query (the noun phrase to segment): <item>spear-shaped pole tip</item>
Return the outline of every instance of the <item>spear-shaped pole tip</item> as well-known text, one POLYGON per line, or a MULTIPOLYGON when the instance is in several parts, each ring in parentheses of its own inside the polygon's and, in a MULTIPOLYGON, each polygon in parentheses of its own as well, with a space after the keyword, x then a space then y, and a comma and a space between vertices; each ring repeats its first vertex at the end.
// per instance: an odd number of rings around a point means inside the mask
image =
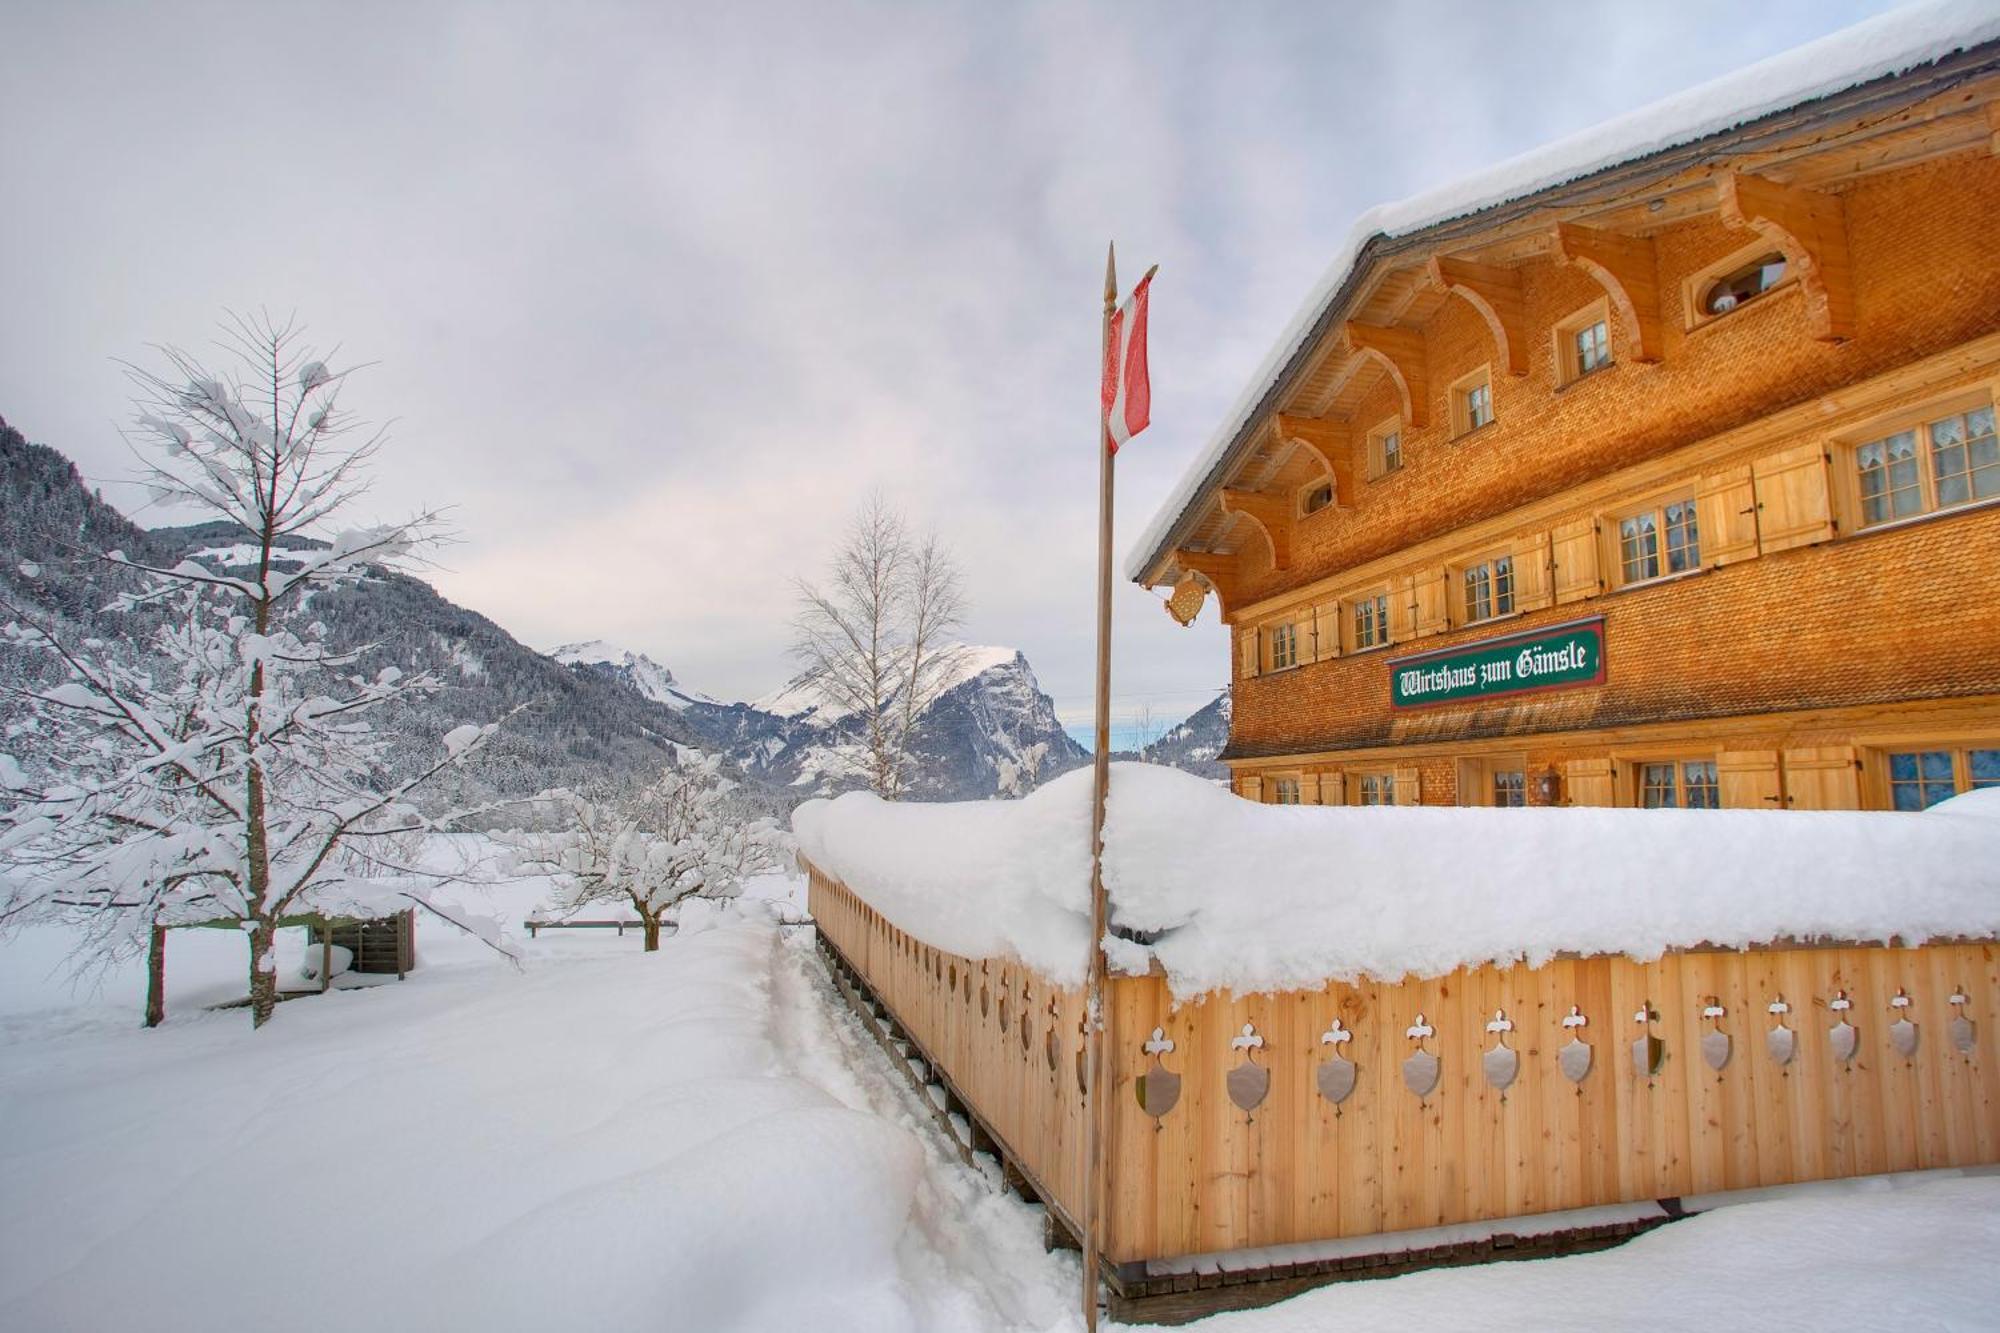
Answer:
POLYGON ((1115 304, 1117 295, 1117 287, 1115 261, 1115 242, 1108 244, 1104 296, 1107 306, 1115 304))

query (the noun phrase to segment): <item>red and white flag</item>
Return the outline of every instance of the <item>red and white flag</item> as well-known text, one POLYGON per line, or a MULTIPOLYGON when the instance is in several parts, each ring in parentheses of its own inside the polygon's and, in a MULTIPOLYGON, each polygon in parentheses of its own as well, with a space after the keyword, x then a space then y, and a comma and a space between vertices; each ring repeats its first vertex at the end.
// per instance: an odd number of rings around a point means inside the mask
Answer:
POLYGON ((1111 453, 1146 428, 1150 419, 1150 388, 1147 358, 1147 325, 1148 291, 1152 273, 1148 271, 1122 307, 1111 318, 1106 341, 1101 392, 1106 432, 1111 453))

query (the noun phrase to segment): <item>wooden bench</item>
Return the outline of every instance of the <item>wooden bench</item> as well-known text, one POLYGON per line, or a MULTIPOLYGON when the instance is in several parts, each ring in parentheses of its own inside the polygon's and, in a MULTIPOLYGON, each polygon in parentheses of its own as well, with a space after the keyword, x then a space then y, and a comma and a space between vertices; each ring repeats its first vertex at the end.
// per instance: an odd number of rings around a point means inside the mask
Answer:
MULTIPOLYGON (((531 938, 536 938, 540 929, 615 929, 621 938, 627 929, 643 930, 645 924, 636 918, 623 920, 601 919, 536 920, 531 918, 523 921, 523 927, 529 931, 531 938)), ((662 923, 662 933, 670 933, 673 928, 670 923, 662 923)))

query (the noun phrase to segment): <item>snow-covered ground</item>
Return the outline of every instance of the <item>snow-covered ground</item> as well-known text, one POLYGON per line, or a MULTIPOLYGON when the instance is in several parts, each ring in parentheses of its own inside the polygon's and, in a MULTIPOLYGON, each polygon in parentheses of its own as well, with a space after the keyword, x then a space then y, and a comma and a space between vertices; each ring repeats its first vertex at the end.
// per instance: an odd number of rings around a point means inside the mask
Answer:
MULTIPOLYGON (((422 1329, 1075 1330, 1075 1257, 1042 1252, 1039 1215, 953 1156, 881 1050, 838 1002, 803 930, 776 924, 797 884, 767 879, 738 905, 642 954, 637 935, 554 931, 522 944, 521 967, 430 922, 419 926, 423 965, 404 982, 284 1004, 269 1029, 253 1034, 242 1011, 206 1012, 201 1003, 240 992, 241 940, 200 931, 175 937, 167 1026, 141 1031, 135 968, 78 997, 48 974, 59 940, 29 937, 0 951, 0 1329, 422 1329)), ((1398 1326, 1510 1328, 1994 1326, 2000 1305, 2000 1179, 1946 1179, 1856 1185, 1683 1221, 1607 1254, 1345 1285, 1204 1325, 1228 1333, 1398 1326)), ((534 907, 541 885, 478 891, 513 925, 534 907)))

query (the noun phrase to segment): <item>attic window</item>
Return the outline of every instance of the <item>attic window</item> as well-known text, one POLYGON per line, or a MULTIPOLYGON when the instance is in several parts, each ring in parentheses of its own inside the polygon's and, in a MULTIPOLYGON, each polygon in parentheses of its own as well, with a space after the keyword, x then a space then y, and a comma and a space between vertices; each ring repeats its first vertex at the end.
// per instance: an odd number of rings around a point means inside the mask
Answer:
POLYGON ((1699 306, 1702 317, 1713 317, 1730 312, 1742 304, 1770 290, 1782 281, 1787 271, 1787 261, 1781 253, 1769 252, 1731 270, 1709 283, 1702 291, 1699 306))
POLYGON ((1330 481, 1316 484, 1305 490, 1301 502, 1301 513, 1310 515, 1328 507, 1333 501, 1333 486, 1330 481))

